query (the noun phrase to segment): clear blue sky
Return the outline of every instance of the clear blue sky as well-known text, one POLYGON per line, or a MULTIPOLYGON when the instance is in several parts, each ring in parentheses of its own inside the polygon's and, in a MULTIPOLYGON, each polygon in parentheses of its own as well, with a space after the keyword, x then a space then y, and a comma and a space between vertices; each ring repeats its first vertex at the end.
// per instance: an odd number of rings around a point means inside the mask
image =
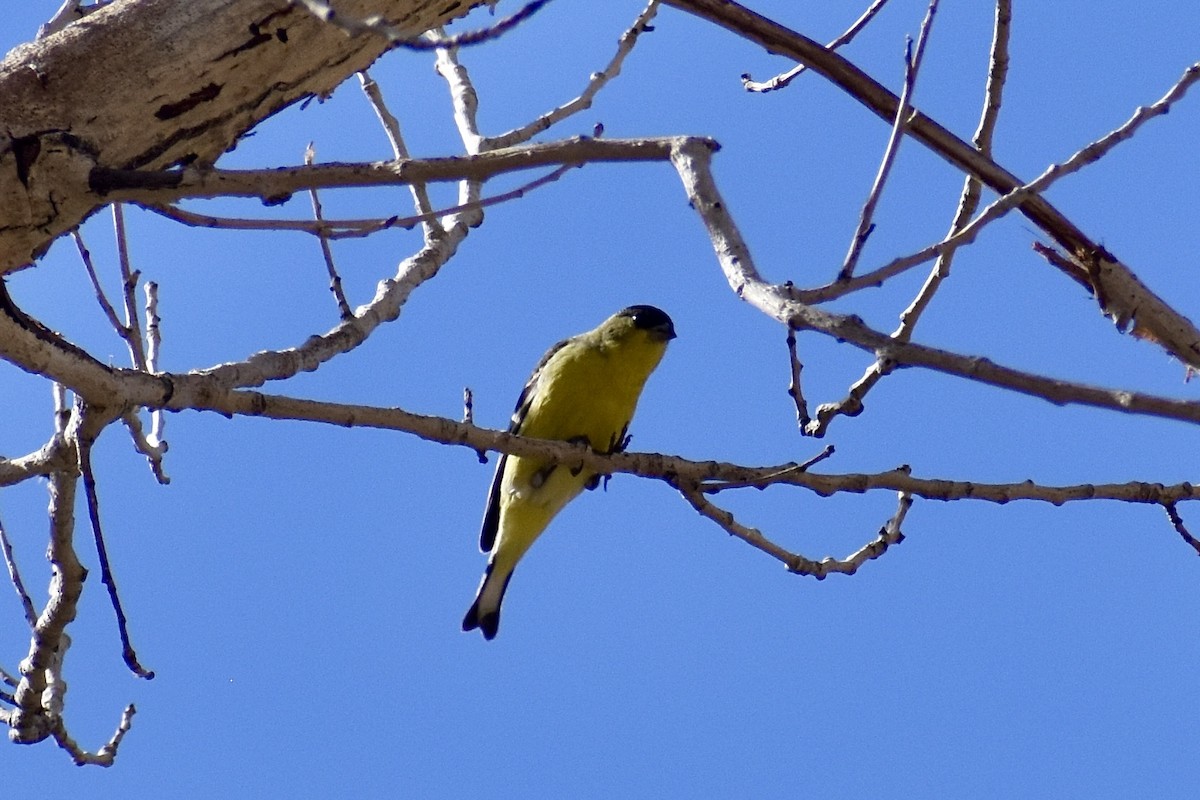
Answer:
MULTIPOLYGON (((902 544, 852 577, 798 578, 703 520, 665 486, 621 476, 570 506, 520 566, 494 643, 458 630, 484 564, 475 542, 492 465, 406 435, 187 414, 168 418, 170 487, 158 487, 119 429, 100 440, 97 467, 109 547, 138 654, 159 676, 148 684, 127 674, 97 569, 85 589, 67 673, 69 729, 86 748, 106 741, 127 701, 140 709, 114 769, 76 768, 50 744, 0 747, 5 784, 46 797, 1063 797, 1192 797, 1200 779, 1193 743, 1200 737, 1200 562, 1154 507, 916 502, 902 544)), ((492 211, 441 275, 414 295, 399 319, 350 355, 272 391, 459 417, 463 386, 475 390, 477 422, 502 428, 523 380, 546 347, 631 303, 653 303, 671 312, 680 335, 648 387, 633 427, 633 448, 755 464, 807 459, 824 445, 798 436, 788 395, 784 332, 732 295, 670 167, 595 165, 492 211)), ((766 277, 815 286, 837 272, 888 128, 813 74, 768 97, 743 93, 738 74, 770 77, 787 63, 668 8, 594 108, 558 129, 566 137, 603 122, 609 136, 692 133, 718 138, 717 176, 766 277)), ((910 369, 879 386, 861 417, 834 423, 829 472, 875 471, 909 463, 917 475, 986 481, 1194 481, 1200 432, 1191 427, 1049 404, 910 369)), ((1124 121, 1136 106, 1156 100, 1196 59, 1200 11, 1178 2, 1017 3, 1010 78, 996 143, 997 160, 1027 178, 1124 121)), ((964 253, 916 339, 1071 379, 1194 398, 1180 366, 1154 347, 1119 335, 1083 292, 1032 253, 1033 226, 1014 216, 964 253)), ((134 264, 161 285, 165 369, 184 371, 299 342, 336 322, 317 245, 307 237, 196 232, 131 213, 134 264)), ((1191 96, 1101 163, 1055 187, 1049 198, 1185 313, 1200 314, 1195 275, 1200 98, 1191 96)), ((480 89, 482 126, 496 134, 576 95, 642 3, 558 0, 507 39, 463 53, 480 89)), ((384 159, 390 151, 354 81, 327 100, 271 119, 221 162, 229 167, 299 163, 311 139, 321 160, 384 159)), ((739 518, 811 557, 847 554, 871 538, 895 507, 890 494, 820 499, 798 490, 772 489, 727 499, 739 518)), ((966 138, 978 116, 991 24, 991 4, 945 2, 937 20, 915 103, 966 138)), ((903 148, 863 264, 870 267, 936 239, 948 225, 962 178, 911 141, 903 148)), ((18 303, 114 364, 127 357, 87 291, 73 246, 61 241, 38 268, 9 281, 18 303)), ((374 67, 417 155, 457 154, 446 93, 425 54, 397 53, 374 67)), ((20 455, 42 444, 51 427, 49 389, 10 366, 0 371, 8 423, 0 431, 0 453, 20 455)), ((925 4, 896 0, 845 53, 884 84, 898 86, 905 33, 916 35, 925 4)), ((45 486, 26 485, 0 493, 0 512, 39 603, 45 583, 45 486)), ((335 249, 353 305, 417 245, 417 233, 397 232, 335 249)), ((800 338, 810 401, 838 400, 867 358, 810 334, 800 338)), ((759 2, 752 6, 818 39, 832 39, 867 3, 759 2)), ((924 275, 837 305, 888 331, 924 275)), ((406 190, 326 197, 329 216, 406 213, 406 190)), ((14 595, 0 591, 0 664, 13 671, 29 646, 14 595)), ((26 40, 59 3, 42 1, 8 9, 3 46, 26 40)), ((108 216, 100 216, 84 232, 114 286, 108 216)), ((1200 531, 1200 506, 1183 514, 1200 531)))

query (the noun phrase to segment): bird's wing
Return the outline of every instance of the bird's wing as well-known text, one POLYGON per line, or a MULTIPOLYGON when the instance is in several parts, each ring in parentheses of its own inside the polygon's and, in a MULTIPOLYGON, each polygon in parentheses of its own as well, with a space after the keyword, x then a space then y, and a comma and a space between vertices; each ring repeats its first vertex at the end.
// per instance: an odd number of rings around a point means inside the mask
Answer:
POLYGON ((526 417, 536 398, 540 381, 547 365, 572 339, 567 339, 557 343, 546 352, 536 366, 518 398, 507 432, 520 434, 526 417))
POLYGON ((480 534, 480 551, 489 553, 493 548, 498 531, 500 512, 500 488, 507 458, 507 454, 502 454, 499 458, 489 492, 480 534))
MULTIPOLYGON (((499 458, 490 489, 480 534, 480 548, 482 552, 490 552, 494 545, 500 522, 500 490, 507 461, 509 455, 503 453, 499 458)), ((524 420, 535 399, 539 381, 548 362, 571 340, 567 339, 559 342, 548 350, 533 370, 518 399, 507 430, 509 433, 520 434, 524 420)))

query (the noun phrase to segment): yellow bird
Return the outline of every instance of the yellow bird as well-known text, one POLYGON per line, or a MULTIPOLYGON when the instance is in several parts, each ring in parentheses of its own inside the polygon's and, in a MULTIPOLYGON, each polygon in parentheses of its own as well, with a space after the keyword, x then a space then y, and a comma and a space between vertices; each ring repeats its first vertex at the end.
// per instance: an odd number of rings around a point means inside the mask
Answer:
MULTIPOLYGON (((663 356, 668 342, 676 336, 671 318, 654 306, 635 305, 618 312, 590 331, 557 343, 544 355, 520 395, 508 431, 527 437, 585 443, 597 452, 610 453, 624 449, 628 427, 646 381, 663 356)), ((555 516, 572 498, 599 484, 599 476, 590 470, 533 458, 501 455, 491 484, 480 536, 481 551, 492 552, 474 602, 462 622, 464 632, 479 628, 489 641, 497 634, 502 600, 516 564, 555 516)))

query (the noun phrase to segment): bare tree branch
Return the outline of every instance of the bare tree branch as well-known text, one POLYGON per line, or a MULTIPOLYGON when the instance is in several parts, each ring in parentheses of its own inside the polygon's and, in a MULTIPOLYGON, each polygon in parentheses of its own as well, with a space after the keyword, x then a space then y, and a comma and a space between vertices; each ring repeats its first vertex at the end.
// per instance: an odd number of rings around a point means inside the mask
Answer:
MULTIPOLYGON (((367 219, 344 219, 338 220, 252 219, 241 217, 221 217, 203 214, 167 205, 145 205, 145 209, 177 222, 194 227, 232 230, 301 232, 333 240, 365 237, 390 229, 410 229, 416 225, 434 223, 446 216, 481 209, 523 197, 531 191, 559 179, 577 165, 565 164, 550 172, 509 191, 481 198, 477 202, 461 204, 429 211, 416 216, 367 219)), ((422 185, 414 183, 413 187, 422 185)))
POLYGON ((87 507, 101 570, 101 579, 108 592, 116 618, 122 647, 122 656, 130 671, 139 677, 149 680, 154 678, 154 672, 142 667, 132 646, 128 631, 127 619, 121 603, 105 545, 99 510, 99 500, 96 488, 96 483, 91 464, 91 453, 92 441, 86 437, 78 441, 79 462, 85 493, 87 507))
POLYGON ((26 620, 31 629, 36 625, 37 615, 30 597, 25 587, 20 574, 7 533, 2 521, 0 521, 0 548, 3 552, 3 557, 13 586, 21 603, 26 620))
MULTIPOLYGON (((748 91, 764 93, 784 88, 807 69, 806 65, 798 64, 797 66, 764 82, 755 82, 748 72, 741 76, 744 88, 748 91)), ((849 43, 874 17, 886 4, 888 0, 874 0, 862 15, 844 32, 838 37, 825 45, 828 50, 835 50, 849 43)))
MULTIPOLYGON (((133 369, 108 366, 19 308, 0 281, 0 358, 55 382, 55 433, 38 452, 0 463, 0 487, 46 475, 51 497, 49 599, 39 615, 23 585, 3 526, 0 545, 32 630, 29 650, 0 715, 15 742, 55 739, 79 764, 111 764, 135 711, 130 704, 109 741, 93 754, 79 747, 65 728, 63 665, 85 573, 74 552, 76 489, 80 475, 106 587, 113 603, 126 662, 136 674, 149 678, 133 650, 106 551, 90 448, 104 428, 120 420, 163 484, 164 412, 186 410, 391 430, 473 450, 484 461, 489 450, 663 481, 724 530, 803 575, 851 574, 904 539, 901 529, 914 498, 1061 503, 1103 500, 1161 505, 1181 538, 1200 553, 1176 506, 1200 499, 1200 486, 1143 482, 1054 486, 1027 480, 988 484, 917 476, 906 466, 877 473, 815 473, 835 453, 831 446, 800 463, 753 466, 651 453, 598 453, 578 444, 530 439, 474 426, 471 390, 464 390, 463 421, 413 414, 402 409, 315 401, 251 390, 270 381, 287 380, 348 353, 401 313, 413 291, 438 275, 491 204, 514 198, 588 162, 671 161, 710 239, 723 273, 736 295, 787 327, 791 394, 802 431, 819 436, 837 414, 854 415, 875 383, 896 368, 918 366, 1047 400, 1198 424, 1200 403, 1060 380, 913 342, 913 331, 950 269, 956 251, 1013 208, 1021 210, 1055 241, 1047 260, 1094 294, 1102 311, 1200 370, 1200 332, 1041 196, 1054 182, 1101 158, 1154 117, 1166 113, 1200 77, 1200 64, 1193 65, 1159 101, 1027 184, 996 164, 990 152, 1007 68, 1011 0, 998 0, 985 105, 972 147, 911 107, 913 87, 938 2, 931 0, 898 99, 829 49, 726 0, 665 0, 817 70, 892 124, 892 134, 838 281, 812 290, 762 279, 712 175, 713 140, 684 136, 610 140, 582 138, 530 145, 531 138, 587 108, 620 71, 642 33, 650 31, 661 0, 651 0, 621 37, 611 58, 574 99, 496 137, 480 133, 478 94, 457 46, 496 37, 546 4, 536 0, 486 31, 447 37, 429 30, 480 4, 340 0, 336 10, 324 0, 233 0, 239 15, 213 14, 210 40, 187 40, 198 51, 176 67, 188 80, 131 88, 161 57, 165 42, 155 30, 128 46, 131 71, 106 19, 121 12, 147 24, 141 3, 117 4, 82 25, 98 43, 96 61, 114 64, 116 86, 102 104, 76 93, 81 77, 71 60, 70 34, 46 37, 27 62, 14 55, 0 69, 0 220, 0 274, 30 260, 104 204, 112 203, 122 278, 124 320, 106 296, 81 238, 76 240, 101 308, 130 348, 133 369), (147 283, 145 330, 140 324, 121 204, 131 202, 194 226, 299 231, 318 236, 341 318, 339 324, 288 347, 189 372, 161 373, 156 286, 147 283), (313 164, 268 170, 215 170, 214 161, 257 121, 301 97, 323 96, 355 70, 392 146, 393 161, 353 164, 313 164), (885 491, 898 495, 897 509, 874 538, 845 558, 815 559, 790 551, 716 504, 722 492, 781 485, 818 496, 885 491), (853 276, 897 149, 906 134, 918 139, 967 176, 947 238, 865 275, 853 276), (379 88, 364 70, 375 56, 397 45, 437 50, 437 70, 447 82, 464 156, 413 160, 379 88), (370 302, 351 308, 333 260, 330 241, 422 223, 424 243, 382 280, 370 302), (820 406, 812 420, 802 390, 797 331, 811 331, 864 350, 874 362, 840 404, 820 406), (827 312, 817 307, 937 258, 930 274, 890 335, 852 315, 827 312), (408 186, 417 214, 406 219, 326 220, 318 190, 408 186), (241 197, 279 204, 299 192, 309 192, 315 220, 230 219, 203 215, 169 206, 186 198, 241 197), (486 180, 528 169, 551 170, 517 189, 484 199, 486 180), (429 199, 427 183, 457 182, 459 204, 438 211, 429 199), (108 108, 110 104, 148 110, 145 132, 108 108), (996 190, 1000 199, 977 214, 983 185, 996 190), (255 53, 230 69, 231 54, 255 53), (279 53, 288 40, 305 44, 279 53)), ((186 39, 207 21, 188 5, 172 20, 186 39)), ((839 40, 848 41, 876 15, 887 0, 876 0, 839 40)), ((745 79, 750 90, 780 88, 806 67, 801 66, 762 85, 745 79)), ((69 1, 56 17, 61 25, 87 9, 69 1)))
MULTIPOLYGON (((393 156, 397 161, 409 159, 410 155, 402 134, 399 121, 390 111, 377 84, 366 71, 358 73, 361 87, 378 118, 392 147, 393 156)), ((410 188, 418 218, 423 223, 426 240, 441 228, 437 224, 437 220, 426 186, 422 183, 411 183, 410 188)))
POLYGON ((1176 503, 1169 502, 1163 504, 1168 517, 1173 526, 1187 544, 1200 554, 1200 540, 1191 534, 1178 512, 1176 503))
MULTIPOLYGON (((1189 367, 1200 368, 1200 329, 1142 284, 1126 264, 1084 233, 1044 198, 1029 192, 1022 197, 1017 207, 1079 264, 1068 276, 1092 290, 1104 312, 1122 328, 1134 322, 1134 333, 1156 343, 1189 367)), ((730 0, 663 0, 666 4, 704 18, 768 49, 808 65, 887 121, 894 119, 900 99, 843 58, 801 35, 730 0)), ((957 168, 976 177, 1002 195, 1019 190, 1023 182, 927 116, 916 111, 906 131, 957 168)), ((1190 66, 1174 89, 1157 106, 1166 109, 1200 76, 1200 63, 1190 66)))
MULTIPOLYGON (((342 281, 335 265, 328 237, 325 233, 325 223, 323 211, 317 190, 313 188, 309 192, 314 217, 319 229, 317 233, 329 279, 329 289, 335 299, 341 319, 346 320, 352 318, 353 314, 345 296, 342 285, 342 281)), ((312 167, 315 156, 315 150, 311 142, 305 152, 305 165, 312 167)))
POLYGON ((370 428, 406 432, 431 442, 579 465, 602 474, 624 473, 647 478, 698 484, 705 493, 749 486, 793 485, 821 495, 887 490, 935 500, 981 500, 1001 504, 1019 500, 1033 500, 1059 505, 1070 502, 1105 500, 1152 504, 1200 500, 1200 485, 1148 483, 1139 481, 1116 484, 1041 485, 1028 480, 1008 484, 912 477, 907 468, 878 473, 817 474, 807 471, 806 465, 825 459, 831 450, 805 462, 755 467, 715 461, 694 461, 664 454, 626 452, 602 454, 576 443, 533 439, 464 424, 454 419, 416 414, 401 409, 326 402, 242 390, 216 393, 208 389, 202 397, 172 398, 160 407, 178 411, 191 410, 283 420, 307 421, 346 427, 370 428))
MULTIPOLYGON (((1021 206, 1027 198, 1040 195, 1059 179, 1099 160, 1121 142, 1126 140, 1148 119, 1165 113, 1190 85, 1200 79, 1200 62, 1189 69, 1164 97, 1151 106, 1138 109, 1131 119, 1117 129, 1084 147, 1063 162, 1053 164, 1035 179, 996 199, 977 216, 952 235, 909 256, 897 258, 870 273, 814 290, 795 290, 796 297, 807 303, 823 302, 869 286, 876 286, 906 270, 974 241, 986 226, 1021 206)), ((1119 295, 1122 299, 1137 298, 1136 303, 1123 304, 1120 313, 1129 315, 1116 320, 1122 328, 1130 321, 1147 323, 1148 332, 1158 329, 1150 320, 1158 320, 1163 325, 1173 325, 1169 318, 1175 311, 1163 311, 1165 303, 1152 294, 1146 294, 1136 276, 1103 260, 1085 264, 1074 257, 1065 257, 1053 263, 1100 298, 1102 308, 1107 309, 1109 300, 1104 293, 1126 287, 1119 295)), ((1178 337, 1186 334, 1179 328, 1178 337)))
MULTIPOLYGON (((160 484, 166 485, 171 482, 163 467, 163 457, 170 447, 164 437, 165 420, 162 410, 153 410, 151 414, 151 431, 148 441, 135 434, 135 442, 138 446, 139 451, 146 455, 153 473, 160 484)), ((144 285, 145 302, 147 354, 146 359, 146 370, 152 374, 159 374, 159 354, 161 347, 161 322, 158 310, 158 284, 150 280, 144 285)))
MULTIPOLYGON (((188 169, 157 172, 97 169, 92 172, 93 187, 112 200, 158 205, 189 198, 240 197, 259 198, 271 204, 282 202, 297 192, 320 189, 407 185, 413 183, 483 181, 504 173, 546 166, 573 165, 596 162, 666 161, 673 145, 680 137, 664 137, 637 139, 602 139, 575 137, 566 140, 483 151, 468 149, 472 156, 349 164, 322 164, 261 170, 188 169)), ((467 130, 468 139, 482 136, 467 130)))
POLYGON ((128 704, 124 710, 117 728, 110 739, 96 753, 90 753, 82 749, 68 733, 61 718, 57 718, 52 734, 59 746, 68 752, 77 766, 85 765, 110 766, 114 764, 121 741, 131 728, 132 722, 136 709, 133 704, 128 704))
MULTIPOLYGON (((992 142, 1002 103, 1004 85, 1007 77, 1008 55, 1008 44, 1011 28, 1011 0, 997 0, 995 19, 984 102, 980 120, 973 140, 981 153, 990 158, 992 154, 992 142)), ((940 252, 936 263, 916 297, 900 316, 900 327, 892 334, 901 341, 909 341, 919 319, 943 281, 949 274, 957 247, 940 252)), ((966 176, 960 198, 947 238, 951 238, 969 224, 979 205, 982 186, 974 176, 966 176)))
POLYGON ((124 338, 125 334, 124 327, 111 303, 108 299, 101 284, 90 253, 84 242, 81 232, 77 229, 71 232, 81 259, 97 297, 97 301, 113 329, 124 338))
POLYGON ((84 18, 92 13, 101 9, 110 4, 113 0, 98 0, 86 6, 82 0, 65 0, 49 21, 42 25, 37 32, 37 39, 42 39, 65 28, 72 23, 84 18))
POLYGON ((788 392, 796 407, 798 428, 803 432, 808 426, 811 420, 809 415, 807 403, 802 390, 801 373, 804 367, 798 356, 796 330, 789 326, 786 341, 789 353, 790 373, 790 380, 788 392))
POLYGON ((912 497, 900 492, 899 507, 891 519, 881 528, 877 537, 843 560, 827 557, 816 561, 800 554, 791 552, 768 540, 759 530, 740 524, 730 512, 713 504, 695 487, 673 484, 697 512, 716 523, 729 534, 782 562, 789 571, 795 574, 808 575, 821 580, 833 573, 852 575, 867 561, 879 558, 893 545, 903 541, 904 536, 899 527, 912 503, 912 497))
POLYGON ((896 114, 890 135, 874 181, 862 208, 858 225, 838 277, 839 282, 847 280, 852 276, 868 237, 874 229, 873 216, 908 124, 911 110, 911 99, 933 20, 937 10, 938 0, 930 0, 914 51, 911 39, 906 43, 905 61, 905 74, 896 114))
POLYGON ((483 29, 461 33, 453 36, 430 39, 411 36, 405 29, 389 24, 380 14, 360 19, 339 13, 323 0, 289 0, 292 4, 302 7, 324 22, 332 25, 352 36, 368 34, 380 37, 387 41, 391 47, 415 50, 432 50, 440 48, 454 48, 479 44, 495 39, 523 22, 547 4, 550 0, 531 0, 517 12, 483 29))
POLYGON ((814 330, 846 342, 899 365, 920 366, 1045 399, 1059 405, 1078 404, 1194 422, 1200 420, 1200 403, 1178 400, 1060 380, 1001 366, 985 358, 958 354, 923 345, 899 341, 867 326, 857 317, 827 312, 795 301, 791 285, 776 286, 761 280, 748 249, 710 173, 711 149, 698 142, 682 142, 672 157, 693 206, 704 222, 720 264, 734 293, 779 322, 803 330, 814 330))
POLYGON ((592 73, 584 90, 575 98, 535 119, 529 123, 492 139, 493 148, 499 148, 527 142, 537 135, 563 120, 591 107, 597 94, 620 73, 625 60, 636 44, 640 35, 654 29, 650 24, 658 10, 660 0, 650 0, 631 26, 620 36, 615 54, 602 70, 592 73))
MULTIPOLYGON (((9 714, 9 737, 12 742, 27 744, 40 742, 51 735, 57 724, 57 709, 61 709, 61 697, 49 690, 52 684, 59 685, 51 672, 70 643, 64 629, 74 618, 86 573, 73 548, 75 492, 78 472, 58 471, 51 474, 49 481, 51 532, 48 554, 52 572, 47 603, 34 625, 29 654, 19 665, 21 680, 14 694, 16 706, 9 714)), ((67 433, 68 441, 73 441, 80 420, 76 414, 72 427, 67 433)))
MULTIPOLYGON (((300 8, 280 5, 279 0, 193 0, 182 5, 147 2, 113 3, 87 18, 86 36, 53 35, 10 52, 0 67, 0 116, 6 123, 0 142, 0 242, 0 275, 22 267, 41 255, 57 237, 70 231, 106 202, 87 188, 91 168, 160 169, 176 164, 211 164, 257 123, 300 99, 324 96, 389 48, 380 37, 349 37, 300 8), (95 91, 95 64, 105 64, 104 91, 95 91), (130 124, 130 109, 138 109, 137 124, 130 124)), ((483 0, 440 4, 417 0, 339 0, 338 11, 353 18, 384 12, 391 23, 411 37, 461 16, 483 0)))
MULTIPOLYGON (((146 458, 156 479, 160 484, 165 485, 170 484, 170 478, 165 473, 162 462, 162 458, 166 451, 165 443, 153 444, 144 432, 141 420, 136 411, 131 410, 121 415, 121 419, 130 435, 136 450, 146 458)), ((161 416, 161 411, 153 412, 161 416)))
POLYGON ((144 346, 141 336, 141 328, 137 313, 136 292, 137 283, 140 277, 140 272, 132 268, 122 204, 116 203, 111 205, 120 271, 122 279, 122 293, 125 316, 124 322, 118 330, 128 347, 132 364, 135 368, 144 370, 146 363, 144 346))
MULTIPOLYGON (((1008 41, 1011 28, 1011 0, 997 0, 996 14, 983 109, 974 140, 981 153, 991 157, 991 145, 1002 102, 1002 93, 1007 74, 1008 56, 1008 41)), ((891 362, 877 359, 850 388, 847 396, 839 402, 819 405, 814 423, 801 429, 807 434, 819 438, 827 432, 829 424, 839 415, 854 416, 862 412, 866 395, 894 366, 891 362)), ((939 252, 935 265, 914 300, 900 315, 900 325, 891 335, 899 341, 909 342, 920 317, 949 273, 957 246, 951 246, 939 252)), ((967 226, 979 206, 982 186, 976 177, 968 175, 965 179, 958 206, 946 240, 951 240, 967 226)))

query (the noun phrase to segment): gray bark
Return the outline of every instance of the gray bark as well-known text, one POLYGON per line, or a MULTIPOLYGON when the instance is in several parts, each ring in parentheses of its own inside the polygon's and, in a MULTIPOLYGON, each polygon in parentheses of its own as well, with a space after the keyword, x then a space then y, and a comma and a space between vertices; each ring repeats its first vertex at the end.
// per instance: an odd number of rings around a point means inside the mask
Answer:
MULTIPOLYGON (((351 36, 283 0, 120 0, 54 34, 12 50, 0 64, 0 275, 25 265, 107 201, 88 184, 93 167, 159 169, 182 163, 211 164, 254 125, 297 100, 328 94, 345 79, 369 65, 388 48, 381 36, 351 36)), ((362 19, 379 13, 413 36, 460 16, 484 0, 345 0, 337 4, 338 13, 362 19)))

